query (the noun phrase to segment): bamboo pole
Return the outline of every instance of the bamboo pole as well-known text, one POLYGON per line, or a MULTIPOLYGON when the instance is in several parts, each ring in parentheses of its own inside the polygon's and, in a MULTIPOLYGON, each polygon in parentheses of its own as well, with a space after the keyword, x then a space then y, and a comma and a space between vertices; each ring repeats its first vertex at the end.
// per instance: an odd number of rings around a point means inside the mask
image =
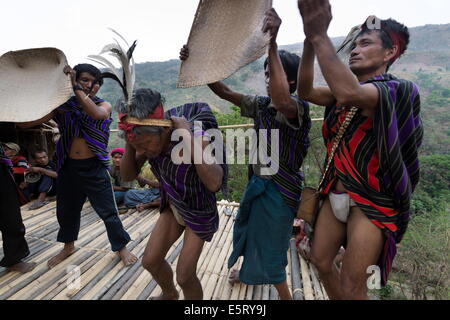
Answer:
POLYGON ((270 285, 269 298, 269 300, 279 300, 279 296, 277 291, 275 287, 272 285, 270 285))
POLYGON ((238 300, 245 300, 246 294, 247 296, 248 285, 241 283, 241 286, 239 292, 238 300))
POLYGON ((227 236, 226 231, 228 227, 231 227, 232 222, 229 221, 226 216, 223 215, 223 211, 225 210, 225 207, 221 207, 219 214, 219 228, 215 235, 211 244, 205 252, 200 255, 200 265, 197 273, 203 288, 206 284, 211 274, 210 269, 211 269, 210 264, 214 262, 214 256, 217 255, 217 251, 220 251, 227 236))
MULTIPOLYGON (((103 300, 110 300, 113 296, 123 285, 137 270, 137 269, 142 267, 141 265, 141 261, 140 257, 142 257, 146 246, 147 242, 143 241, 145 239, 149 236, 152 230, 147 230, 140 235, 134 242, 137 242, 139 247, 138 249, 137 256, 140 259, 134 265, 128 268, 124 267, 122 269, 115 278, 114 278, 106 285, 102 288, 103 294, 100 299, 103 300)), ((102 295, 100 293, 96 295, 102 295)))
MULTIPOLYGON (((93 289, 85 296, 80 300, 99 300, 121 277, 125 274, 129 267, 125 267, 121 262, 115 265, 109 273, 101 279, 93 289)), ((145 244, 141 243, 136 247, 130 251, 138 257, 142 256, 144 250, 145 244)), ((138 260, 135 264, 140 267, 141 263, 139 257, 138 260)))
POLYGON ((60 283, 62 279, 67 279, 69 275, 67 271, 67 263, 78 266, 88 259, 92 254, 89 252, 84 252, 78 251, 68 258, 69 261, 64 261, 66 262, 58 265, 54 268, 50 270, 37 279, 32 285, 27 286, 27 290, 23 290, 11 297, 11 299, 24 300, 32 300, 46 292, 56 283, 60 283))
POLYGON ((295 295, 293 295, 292 280, 292 268, 291 255, 291 251, 289 247, 287 254, 288 262, 288 264, 285 269, 286 275, 286 280, 288 288, 291 293, 292 297, 295 295))
MULTIPOLYGON (((216 300, 221 298, 223 292, 226 287, 231 287, 228 280, 229 280, 229 276, 230 270, 228 269, 227 260, 226 260, 220 273, 219 279, 218 279, 216 288, 213 295, 213 299, 216 300)), ((230 243, 226 257, 230 257, 233 248, 231 244, 230 243)), ((232 223, 232 218, 227 216, 227 219, 228 217, 230 223, 232 223)), ((227 232, 232 233, 229 231, 224 230, 224 232, 227 232)))
MULTIPOLYGON (((91 280, 89 284, 74 296, 75 299, 86 300, 95 300, 99 299, 104 292, 111 287, 114 279, 117 279, 116 275, 120 275, 124 273, 127 269, 121 262, 119 257, 114 254, 115 258, 111 263, 111 264, 104 268, 91 280)), ((133 241, 127 246, 130 251, 138 257, 140 252, 144 250, 145 243, 136 241, 133 241)), ((144 233, 143 237, 145 237, 151 232, 148 230, 151 223, 151 221, 146 222, 148 223, 142 224, 141 228, 130 235, 133 238, 139 239, 139 235, 138 232, 142 229, 147 230, 147 234, 144 233)))
POLYGON ((55 247, 49 250, 42 254, 40 258, 45 261, 40 262, 36 261, 36 257, 33 261, 38 263, 34 270, 30 272, 25 274, 21 274, 18 278, 7 285, 0 287, 0 300, 4 300, 17 292, 22 289, 35 280, 41 275, 46 272, 47 272, 48 268, 45 262, 49 256, 53 256, 57 252, 59 248, 55 246, 55 247))
MULTIPOLYGON (((113 253, 109 250, 105 251, 106 254, 91 267, 87 272, 82 274, 84 285, 78 290, 73 290, 71 291, 65 290, 58 295, 55 299, 79 299, 87 292, 93 287, 97 284, 100 279, 102 274, 113 269, 117 265, 122 265, 119 258, 113 253)), ((108 241, 107 237, 96 237, 94 241, 89 244, 93 247, 99 243, 103 243, 107 245, 108 241)), ((141 229, 144 229, 153 223, 151 220, 141 224, 141 229)), ((128 245, 128 249, 131 250, 139 243, 132 242, 128 245)), ((98 223, 97 228, 105 227, 98 223)), ((132 234, 130 236, 134 237, 138 234, 132 234)))
POLYGON ((292 271, 291 272, 292 292, 294 300, 304 300, 305 298, 303 294, 304 285, 305 281, 302 285, 302 278, 303 274, 298 257, 295 238, 290 238, 290 253, 291 267, 292 271))
POLYGON ((213 292, 216 285, 220 276, 220 272, 223 268, 227 268, 226 264, 226 260, 228 256, 229 249, 232 245, 232 233, 226 231, 221 234, 226 236, 225 241, 217 248, 221 251, 218 251, 216 257, 213 261, 212 267, 211 274, 206 285, 204 292, 204 297, 208 300, 212 298, 213 292))
MULTIPOLYGON (((236 125, 228 125, 218 126, 219 129, 235 129, 246 128, 250 128, 254 127, 254 124, 238 124, 236 125)), ((311 119, 312 122, 321 121, 323 121, 323 118, 315 118, 311 119)), ((116 133, 120 131, 119 129, 111 129, 110 132, 112 133, 116 133)))
MULTIPOLYGON (((66 276, 64 272, 58 272, 58 269, 62 269, 68 263, 73 260, 78 263, 77 259, 82 261, 92 254, 90 253, 86 254, 86 251, 81 252, 80 249, 70 257, 50 271, 39 266, 31 273, 25 275, 21 275, 8 283, 10 285, 15 287, 15 290, 11 290, 6 294, 12 298, 32 298, 36 296, 43 296, 41 293, 48 294, 49 290, 49 287, 54 288, 59 286, 49 286, 48 282, 53 281, 57 281, 60 274, 62 279, 66 276), (20 289, 23 286, 17 285, 18 281, 26 286, 25 290, 20 289), (17 289, 22 291, 18 293, 17 289), (85 254, 80 256, 81 253, 85 254)), ((49 219, 44 219, 48 216, 54 215, 54 212, 48 211, 46 213, 40 212, 30 215, 29 216, 30 220, 24 220, 29 225, 34 222, 39 235, 46 236, 49 230, 48 225, 52 223, 49 219), (43 219, 46 223, 41 223, 43 219)), ((32 254, 35 258, 34 260, 42 260, 41 264, 46 263, 47 257, 59 250, 59 246, 55 246, 50 250, 46 250, 41 254, 37 255, 35 250, 32 254)), ((30 247, 32 249, 40 248, 45 249, 49 246, 54 245, 53 242, 36 238, 32 238, 33 242, 42 241, 42 244, 37 244, 36 248, 30 247)), ((100 227, 100 223, 96 226, 92 226, 92 231, 100 227)), ((95 238, 95 241, 99 244, 102 242, 100 238, 95 238)), ((9 286, 2 285, 2 290, 7 290, 9 286)), ((86 213, 86 208, 90 209, 89 205, 84 207, 83 213, 86 213)), ((1 281, 6 280, 2 276, 1 281)), ((94 221, 100 219, 95 217, 94 221)), ((87 240, 92 242, 92 238, 87 240)))
MULTIPOLYGON (((230 300, 238 300, 239 298, 240 293, 246 289, 247 285, 241 282, 237 283, 232 286, 232 290, 230 300)), ((237 271, 240 271, 243 261, 243 257, 240 257, 237 262, 236 267, 235 267, 237 271)))
POLYGON ((255 286, 251 285, 248 285, 245 300, 252 300, 253 295, 255 286))
POLYGON ((256 285, 255 287, 254 285, 254 289, 253 300, 261 300, 262 298, 262 287, 264 286, 260 285, 256 285))
POLYGON ((121 300, 137 300, 137 298, 147 285, 153 279, 150 273, 146 270, 144 270, 140 275, 133 283, 120 299, 121 300))
POLYGON ((271 286, 266 284, 264 285, 263 286, 262 295, 261 299, 265 301, 268 300, 269 300, 270 287, 271 286))
POLYGON ((308 269, 308 266, 305 260, 299 255, 298 254, 300 261, 302 278, 303 282, 303 286, 304 296, 305 300, 314 300, 314 294, 312 286, 310 273, 308 269))
POLYGON ((324 297, 324 300, 329 300, 329 297, 324 286, 322 282, 320 282, 320 283, 324 297))
MULTIPOLYGON (((67 288, 67 280, 71 274, 67 273, 64 277, 60 278, 60 279, 45 290, 34 297, 32 299, 41 300, 51 300, 56 296, 63 290, 67 288)), ((106 255, 105 253, 98 251, 93 254, 89 253, 81 257, 87 257, 79 266, 80 268, 81 276, 95 264, 99 260, 106 255)))
POLYGON ((311 277, 314 285, 314 289, 316 294, 316 300, 324 300, 324 297, 322 292, 322 288, 318 279, 317 274, 317 270, 316 270, 314 265, 312 264, 310 264, 311 272, 311 277))
POLYGON ((24 274, 25 278, 23 281, 17 283, 13 283, 6 287, 6 288, 10 289, 0 296, 0 300, 9 299, 15 299, 13 298, 19 296, 23 293, 26 293, 37 288, 39 285, 39 279, 45 274, 51 272, 55 273, 61 270, 65 267, 66 263, 71 263, 75 259, 74 254, 66 259, 64 264, 62 263, 58 265, 53 269, 49 270, 46 263, 42 263, 38 266, 31 272, 27 274, 24 274))

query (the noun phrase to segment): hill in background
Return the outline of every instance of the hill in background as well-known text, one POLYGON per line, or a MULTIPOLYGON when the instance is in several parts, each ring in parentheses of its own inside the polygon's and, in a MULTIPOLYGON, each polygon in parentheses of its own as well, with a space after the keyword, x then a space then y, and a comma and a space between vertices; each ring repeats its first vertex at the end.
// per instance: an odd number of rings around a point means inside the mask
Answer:
MULTIPOLYGON (((436 152, 441 153, 450 153, 450 116, 448 107, 450 103, 450 24, 443 25, 427 25, 419 27, 410 28, 411 37, 408 52, 394 64, 390 72, 399 77, 413 81, 421 87, 422 106, 422 116, 426 126, 425 139, 423 152, 428 154, 436 152)), ((189 102, 199 101, 206 102, 215 110, 224 113, 231 112, 230 103, 217 97, 205 86, 183 89, 175 88, 180 65, 180 60, 171 60, 163 62, 149 62, 136 65, 136 87, 148 87, 158 90, 166 98, 165 109, 189 102)), ((265 86, 263 70, 264 57, 241 69, 224 82, 236 91, 248 94, 265 94, 265 86)), ((101 96, 114 103, 121 95, 121 91, 118 85, 112 81, 107 81, 100 92, 101 96)), ((301 55, 304 43, 297 43, 279 47, 301 55)), ((316 84, 325 85, 323 78, 316 64, 316 84)), ((339 44, 344 37, 332 38, 334 44, 339 44)), ((313 108, 314 112, 313 116, 320 116, 322 111, 313 108)), ((113 127, 118 126, 115 121, 113 127)))
MULTIPOLYGON (((400 59, 390 72, 414 81, 417 77, 416 72, 436 73, 436 82, 449 88, 450 46, 450 24, 443 25, 428 25, 410 29, 411 39, 407 54, 400 59)), ((183 89, 176 89, 176 82, 180 65, 180 60, 171 60, 163 62, 151 62, 136 64, 137 87, 150 87, 161 92, 166 99, 166 108, 192 101, 206 101, 215 109, 225 112, 229 112, 229 103, 218 98, 205 86, 183 89)), ((253 94, 264 94, 265 90, 263 70, 264 57, 243 68, 225 81, 237 91, 253 94)), ((101 95, 110 101, 116 101, 121 95, 119 87, 111 81, 107 81, 101 91, 101 95)), ((303 43, 280 46, 281 49, 287 50, 301 55, 303 43)), ((332 38, 335 44, 340 43, 344 37, 332 38)), ((323 79, 318 71, 317 81, 324 84, 323 79)))

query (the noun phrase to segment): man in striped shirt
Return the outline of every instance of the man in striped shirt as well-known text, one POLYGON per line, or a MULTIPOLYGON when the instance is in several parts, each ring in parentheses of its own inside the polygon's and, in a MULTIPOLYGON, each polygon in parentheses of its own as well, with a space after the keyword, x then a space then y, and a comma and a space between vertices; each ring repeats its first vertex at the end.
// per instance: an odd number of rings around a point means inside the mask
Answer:
MULTIPOLYGON (((281 299, 292 299, 286 280, 287 252, 292 231, 294 218, 299 202, 303 184, 300 168, 309 146, 308 134, 311 126, 308 103, 290 94, 295 93, 299 56, 283 51, 278 51, 276 39, 281 20, 273 8, 266 13, 264 31, 269 31, 271 36, 268 58, 265 63, 265 72, 268 97, 245 95, 233 91, 220 81, 209 85, 210 89, 220 97, 240 107, 242 116, 254 118, 256 131, 268 130, 267 139, 258 139, 259 147, 266 143, 269 154, 278 153, 278 171, 271 174, 264 173, 272 171, 259 162, 251 166, 252 175, 242 199, 234 227, 233 242, 233 251, 228 262, 229 269, 235 264, 239 256, 243 256, 244 260, 238 276, 237 270, 232 271, 231 282, 240 281, 250 285, 274 284, 281 299), (275 138, 268 133, 274 131, 279 134, 279 144, 275 143, 275 138)), ((180 54, 181 60, 188 59, 189 52, 185 45, 180 54)), ((269 163, 273 165, 275 158, 271 158, 269 163)))
POLYGON ((109 127, 112 121, 111 116, 112 109, 111 104, 95 96, 103 82, 100 78, 101 73, 97 68, 89 64, 79 64, 73 70, 67 66, 64 71, 70 75, 74 92, 74 96, 43 119, 20 125, 24 127, 31 127, 47 121, 53 118, 57 123, 61 136, 57 143, 56 150, 58 176, 57 185, 57 215, 60 228, 57 238, 59 242, 64 242, 64 248, 60 253, 48 261, 48 265, 51 269, 75 252, 75 240, 77 240, 80 227, 80 214, 87 197, 94 209, 104 222, 112 250, 118 254, 125 265, 129 266, 137 261, 136 256, 129 251, 126 246, 130 239, 121 222, 115 202, 110 176, 107 169, 109 165, 109 156, 107 148, 109 137, 109 127))
POLYGON ((422 142, 423 130, 420 114, 420 96, 418 88, 415 84, 387 73, 390 67, 405 51, 409 42, 408 28, 392 19, 382 20, 370 16, 362 25, 352 44, 348 66, 344 65, 337 56, 333 45, 326 32, 332 18, 329 0, 299 0, 299 9, 303 18, 304 30, 306 37, 300 74, 300 88, 305 98, 319 105, 326 106, 323 136, 329 158, 338 130, 354 106, 357 110, 336 151, 322 189, 323 203, 316 222, 311 252, 311 260, 317 267, 330 299, 367 299, 367 279, 370 273, 376 272, 371 278, 376 280, 376 288, 386 284, 396 251, 396 243, 400 242, 405 232, 411 213, 410 203, 412 194, 419 180, 419 166, 418 151, 422 142), (329 87, 313 87, 314 55, 317 55, 321 69, 329 87), (333 261, 342 244, 346 246, 341 269, 337 269, 333 261))
MULTIPOLYGON (((161 202, 159 218, 147 244, 142 262, 145 269, 149 271, 162 289, 162 295, 155 299, 178 299, 178 293, 174 285, 172 269, 165 259, 167 252, 184 232, 183 244, 176 269, 176 279, 182 290, 185 299, 193 300, 202 299, 203 295, 201 284, 196 274, 197 263, 205 241, 210 241, 218 228, 219 221, 215 193, 224 188, 227 176, 227 166, 214 161, 210 164, 203 160, 194 162, 194 150, 202 151, 211 144, 202 137, 207 135, 207 130, 218 128, 216 120, 209 106, 205 103, 189 103, 164 112, 161 95, 157 92, 150 89, 139 89, 134 92, 131 105, 120 104, 119 109, 120 127, 123 131, 126 142, 126 151, 121 163, 121 172, 124 182, 136 179, 145 161, 149 161, 153 172, 160 183, 161 202), (180 152, 187 158, 180 163, 174 159, 180 155, 179 144, 170 138, 174 132, 183 134, 183 141, 185 148, 180 152), (165 119, 172 119, 173 128, 159 126, 151 121, 165 119), (192 130, 192 124, 195 120, 201 122, 202 127, 192 130), (133 117, 143 123, 138 125, 132 123, 133 117)), ((224 152, 220 149, 215 152, 224 152)))

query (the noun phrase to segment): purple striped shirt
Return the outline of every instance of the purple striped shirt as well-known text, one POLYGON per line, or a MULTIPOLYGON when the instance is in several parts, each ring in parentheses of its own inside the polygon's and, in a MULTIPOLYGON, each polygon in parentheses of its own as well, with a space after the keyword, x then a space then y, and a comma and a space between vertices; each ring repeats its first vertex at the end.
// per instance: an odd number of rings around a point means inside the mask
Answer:
POLYGON ((265 129, 268 130, 266 145, 269 155, 272 147, 271 137, 269 133, 271 129, 277 129, 279 133, 279 146, 272 146, 278 149, 279 155, 279 169, 277 173, 270 177, 276 184, 287 205, 295 211, 297 210, 303 188, 303 176, 301 172, 301 167, 310 144, 309 133, 311 126, 311 121, 308 103, 293 96, 291 97, 297 102, 298 114, 298 125, 290 125, 289 120, 284 118, 273 105, 270 97, 260 96, 244 96, 241 102, 241 115, 247 117, 253 118, 255 123, 255 130, 265 129))
MULTIPOLYGON (((108 168, 110 164, 108 151, 107 148, 109 140, 109 130, 112 119, 102 120, 95 120, 85 113, 74 95, 65 103, 56 109, 56 115, 53 119, 57 122, 61 137, 57 143, 56 149, 57 167, 58 172, 62 168, 64 161, 69 154, 74 137, 79 137, 84 139, 90 149, 101 162, 108 168)), ((91 98, 97 105, 105 101, 97 97, 91 98)))
MULTIPOLYGON (((190 228, 202 239, 206 241, 211 241, 213 234, 217 231, 219 222, 215 193, 208 190, 199 177, 194 164, 174 164, 171 159, 171 153, 172 149, 178 142, 174 142, 167 153, 159 155, 157 158, 149 159, 153 172, 160 183, 161 199, 161 212, 172 203, 182 217, 186 225, 190 228)), ((190 122, 197 121, 201 121, 205 131, 212 128, 218 128, 216 120, 209 106, 205 103, 191 103, 171 109, 165 113, 166 118, 173 116, 184 117, 190 122)), ((224 172, 222 187, 223 192, 226 193, 226 182, 228 174, 228 168, 226 164, 221 165, 224 172)))

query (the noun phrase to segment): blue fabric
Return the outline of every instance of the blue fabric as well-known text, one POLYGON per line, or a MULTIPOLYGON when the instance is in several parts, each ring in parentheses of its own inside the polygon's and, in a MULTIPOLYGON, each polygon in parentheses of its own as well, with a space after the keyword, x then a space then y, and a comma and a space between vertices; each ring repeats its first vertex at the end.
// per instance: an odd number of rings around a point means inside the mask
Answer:
POLYGON ((57 185, 57 218, 60 228, 57 237, 57 242, 69 243, 78 240, 81 212, 87 197, 95 211, 104 222, 112 251, 119 251, 124 248, 131 239, 129 235, 124 228, 118 213, 114 198, 110 177, 106 168, 98 158, 93 158, 80 160, 76 160, 68 158, 58 174, 57 185))
POLYGON ((27 191, 31 194, 38 195, 41 193, 46 193, 48 197, 49 196, 54 196, 56 193, 56 179, 50 177, 46 175, 42 175, 40 179, 40 180, 35 183, 30 183, 27 189, 29 189, 27 191))
POLYGON ((125 194, 128 192, 126 191, 114 191, 114 195, 116 202, 116 204, 120 204, 124 202, 125 194))
POLYGON ((159 189, 153 188, 151 189, 135 190, 131 190, 127 191, 124 197, 124 205, 128 208, 133 208, 137 206, 138 204, 143 203, 148 203, 152 202, 157 199, 160 198, 160 193, 159 189))
POLYGON ((234 226, 233 235, 233 250, 228 261, 228 268, 232 267, 240 256, 244 257, 239 276, 240 281, 250 285, 273 284, 283 283, 286 279, 287 253, 292 232, 295 213, 285 202, 274 180, 263 179, 257 176, 252 176, 244 194, 234 226))

